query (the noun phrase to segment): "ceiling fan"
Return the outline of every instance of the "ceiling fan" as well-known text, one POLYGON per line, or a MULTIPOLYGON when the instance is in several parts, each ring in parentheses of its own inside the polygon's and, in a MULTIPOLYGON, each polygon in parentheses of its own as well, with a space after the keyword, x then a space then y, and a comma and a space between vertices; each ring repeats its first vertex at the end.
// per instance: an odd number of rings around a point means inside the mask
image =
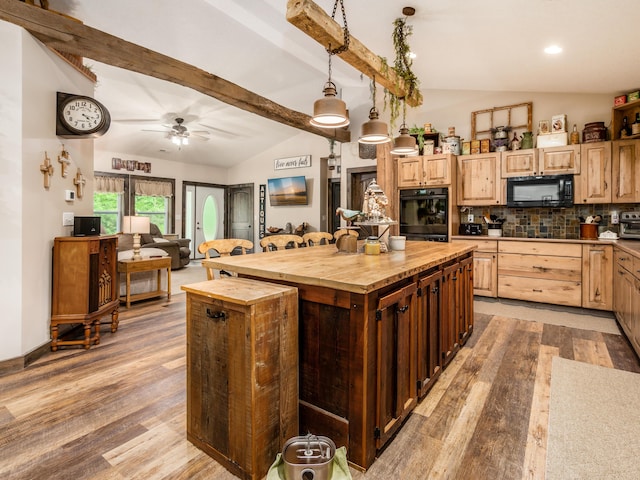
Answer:
POLYGON ((175 124, 171 125, 163 125, 163 127, 170 130, 155 130, 143 129, 143 131, 150 131, 166 133, 168 134, 168 138, 176 145, 180 146, 184 145, 188 145, 190 138, 196 138, 200 140, 208 141, 210 132, 206 130, 189 130, 184 124, 183 126, 184 120, 181 116, 180 117, 175 118, 175 124))

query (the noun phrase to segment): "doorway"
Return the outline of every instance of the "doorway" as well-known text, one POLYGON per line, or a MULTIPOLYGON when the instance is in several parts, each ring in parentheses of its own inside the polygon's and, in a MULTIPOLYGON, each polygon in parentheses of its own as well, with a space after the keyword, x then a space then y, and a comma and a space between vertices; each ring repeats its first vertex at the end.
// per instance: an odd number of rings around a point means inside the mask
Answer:
POLYGON ((185 237, 192 239, 192 259, 204 258, 204 255, 198 252, 198 246, 206 241, 225 237, 225 199, 226 187, 217 185, 184 182, 183 206, 185 229, 184 227, 185 237))
POLYGON ((328 204, 330 213, 328 216, 328 232, 333 233, 340 228, 340 216, 335 212, 341 205, 341 196, 340 191, 341 187, 341 183, 339 179, 330 178, 328 181, 328 204))
POLYGON ((253 224, 254 200, 253 192, 254 184, 241 184, 228 186, 228 201, 227 218, 230 220, 227 234, 228 238, 239 238, 254 241, 254 228, 253 224))
POLYGON ((347 170, 348 188, 347 194, 348 204, 347 208, 355 210, 362 210, 364 199, 364 193, 368 187, 372 180, 376 179, 377 175, 377 169, 376 165, 371 167, 362 167, 349 169, 347 170))

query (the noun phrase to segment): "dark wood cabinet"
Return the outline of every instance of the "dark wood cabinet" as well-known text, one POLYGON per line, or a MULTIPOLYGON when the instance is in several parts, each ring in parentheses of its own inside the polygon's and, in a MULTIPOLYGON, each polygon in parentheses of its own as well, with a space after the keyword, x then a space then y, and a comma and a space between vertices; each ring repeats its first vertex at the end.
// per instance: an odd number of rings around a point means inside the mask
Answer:
POLYGON ((460 264, 457 262, 445 267, 442 274, 441 297, 441 318, 440 343, 441 359, 443 368, 447 366, 459 349, 458 333, 459 329, 459 323, 458 318, 460 314, 460 292, 458 283, 460 264))
POLYGON ((442 271, 437 270, 418 280, 417 338, 417 372, 418 378, 417 387, 419 397, 423 397, 431 388, 442 371, 442 364, 440 350, 440 337, 441 323, 440 325, 442 271))
POLYGON ((51 347, 54 352, 61 345, 82 345, 86 350, 93 344, 98 344, 100 339, 100 317, 111 314, 111 331, 116 332, 118 325, 118 308, 119 304, 117 266, 117 236, 96 236, 94 237, 58 237, 54 239, 52 272, 51 347), (59 340, 59 326, 63 324, 82 324, 84 329, 84 337, 79 340, 59 340))
POLYGON ((187 439, 221 463, 230 471, 241 478, 255 480, 263 478, 286 441, 298 434, 298 340, 297 289, 287 286, 232 277, 188 285, 184 288, 187 292, 187 439))
POLYGON ((460 306, 458 320, 458 340, 461 346, 465 344, 473 330, 473 321, 474 317, 473 306, 474 289, 473 285, 474 259, 470 256, 461 260, 459 264, 460 265, 458 281, 459 295, 459 300, 460 306))
POLYGON ((417 403, 417 393, 415 384, 417 363, 416 356, 417 343, 416 330, 416 302, 417 284, 413 283, 379 298, 376 314, 377 324, 377 342, 376 346, 377 372, 377 413, 377 448, 381 448, 397 430, 417 403))

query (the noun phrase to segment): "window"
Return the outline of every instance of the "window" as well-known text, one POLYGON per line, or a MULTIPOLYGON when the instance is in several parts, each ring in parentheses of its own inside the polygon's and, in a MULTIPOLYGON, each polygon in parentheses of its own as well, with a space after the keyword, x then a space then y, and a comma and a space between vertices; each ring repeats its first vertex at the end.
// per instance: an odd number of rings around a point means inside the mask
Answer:
POLYGON ((114 234, 121 231, 122 219, 125 215, 133 214, 150 217, 152 223, 156 224, 163 233, 169 233, 174 232, 174 204, 175 180, 171 179, 135 176, 95 172, 94 214, 101 217, 101 224, 103 232, 107 234, 114 234))

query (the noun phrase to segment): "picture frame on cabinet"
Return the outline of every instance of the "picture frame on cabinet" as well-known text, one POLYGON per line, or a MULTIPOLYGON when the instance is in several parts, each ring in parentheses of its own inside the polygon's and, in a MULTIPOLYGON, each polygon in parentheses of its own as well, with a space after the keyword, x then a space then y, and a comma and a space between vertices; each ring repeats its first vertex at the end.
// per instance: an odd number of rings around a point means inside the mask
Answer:
POLYGON ((538 134, 546 134, 550 133, 550 124, 548 120, 540 120, 538 123, 538 134))
POLYGON ((566 125, 567 117, 565 113, 560 115, 556 115, 552 116, 551 129, 552 133, 559 133, 566 132, 566 125))
POLYGON ((434 140, 425 140, 424 143, 423 155, 433 155, 435 146, 434 145, 434 140))

